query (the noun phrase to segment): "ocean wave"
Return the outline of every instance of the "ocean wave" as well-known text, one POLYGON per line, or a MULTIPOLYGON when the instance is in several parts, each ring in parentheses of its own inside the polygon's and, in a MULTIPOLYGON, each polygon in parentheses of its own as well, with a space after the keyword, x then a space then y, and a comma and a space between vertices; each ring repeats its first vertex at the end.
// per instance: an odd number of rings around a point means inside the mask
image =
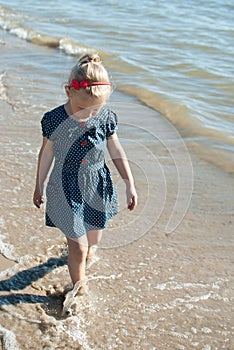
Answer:
MULTIPOLYGON (((151 65, 144 65, 144 62, 140 64, 136 58, 123 54, 115 54, 109 51, 99 51, 106 65, 111 72, 116 83, 118 90, 135 97, 136 99, 164 115, 168 120, 180 130, 182 136, 186 138, 199 143, 203 142, 204 150, 208 153, 213 155, 209 158, 216 160, 220 158, 224 159, 223 154, 227 156, 228 169, 233 172, 234 162, 230 155, 230 149, 233 149, 234 144, 232 126, 233 120, 229 109, 220 108, 220 102, 218 98, 219 93, 223 102, 223 95, 228 95, 227 100, 222 103, 228 106, 233 87, 231 80, 226 78, 225 74, 225 70, 220 71, 216 68, 211 70, 206 66, 198 66, 193 62, 177 59, 173 65, 169 66, 164 66, 168 69, 168 73, 159 71, 159 75, 154 74, 150 74, 150 68, 155 69, 155 62, 151 65), (183 84, 183 88, 177 90, 173 85, 174 83, 172 79, 168 78, 168 74, 172 74, 175 79, 180 79, 183 84), (208 94, 200 94, 198 89, 202 86, 211 86, 213 90, 208 94), (220 155, 220 149, 226 150, 226 154, 224 151, 220 155)), ((0 28, 22 39, 34 44, 59 50, 70 56, 78 56, 84 53, 97 50, 92 47, 89 47, 68 37, 56 37, 42 33, 24 25, 25 20, 24 15, 16 12, 12 9, 8 7, 0 6, 0 28)), ((0 83, 1 94, 3 99, 7 100, 7 92, 1 78, 0 83)))
POLYGON ((96 50, 95 49, 84 46, 68 38, 61 38, 59 41, 59 49, 65 52, 66 54, 71 55, 80 55, 86 52, 96 52, 96 50))
POLYGON ((141 102, 147 106, 161 113, 161 115, 165 117, 179 130, 182 137, 186 138, 191 147, 205 159, 211 163, 217 165, 229 173, 234 173, 234 159, 233 155, 234 145, 234 140, 229 134, 225 133, 220 130, 205 126, 203 122, 198 118, 193 117, 193 112, 186 104, 180 103, 164 96, 165 95, 156 92, 126 84, 118 85, 119 90, 131 96, 135 97, 141 102))
POLYGON ((58 48, 64 52, 69 55, 79 55, 88 51, 94 51, 94 49, 87 47, 76 42, 68 38, 59 37, 55 37, 48 35, 40 33, 36 31, 29 27, 24 26, 20 21, 20 15, 15 15, 15 11, 11 9, 6 7, 0 6, 0 28, 22 39, 37 45, 44 46, 52 48, 58 48))

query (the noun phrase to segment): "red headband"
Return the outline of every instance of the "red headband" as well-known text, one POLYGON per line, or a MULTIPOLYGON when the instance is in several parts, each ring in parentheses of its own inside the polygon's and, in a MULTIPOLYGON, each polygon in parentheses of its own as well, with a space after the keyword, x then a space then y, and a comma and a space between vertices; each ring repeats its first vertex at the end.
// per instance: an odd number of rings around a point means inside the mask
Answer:
POLYGON ((71 87, 75 89, 76 90, 80 90, 81 88, 86 89, 86 88, 91 86, 106 85, 110 85, 110 82, 88 82, 86 78, 82 79, 79 83, 78 80, 74 79, 72 79, 72 81, 70 85, 67 86, 70 87, 71 87))

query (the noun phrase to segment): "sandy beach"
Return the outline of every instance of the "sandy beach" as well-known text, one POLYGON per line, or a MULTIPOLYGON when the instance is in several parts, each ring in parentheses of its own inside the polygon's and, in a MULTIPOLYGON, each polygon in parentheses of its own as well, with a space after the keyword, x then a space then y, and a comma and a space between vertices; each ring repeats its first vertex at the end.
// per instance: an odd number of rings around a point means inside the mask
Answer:
POLYGON ((87 270, 89 293, 78 300, 78 313, 70 317, 61 317, 63 298, 60 293, 62 288, 70 282, 67 267, 67 250, 64 237, 58 230, 44 226, 44 207, 40 210, 33 207, 32 198, 35 182, 37 156, 42 140, 41 136, 40 121, 45 112, 65 102, 65 97, 62 85, 75 58, 48 47, 39 47, 5 32, 1 44, 0 103, 1 210, 0 223, 1 228, 0 241, 0 336, 3 349, 40 350, 66 349, 87 350, 126 350, 191 350, 232 350, 234 346, 233 333, 234 324, 233 313, 234 185, 233 174, 224 171, 221 161, 219 167, 206 161, 193 145, 195 138, 182 138, 179 131, 165 118, 155 110, 147 107, 134 98, 115 90, 109 104, 119 115, 119 137, 127 154, 135 178, 140 204, 132 214, 127 211, 123 183, 107 157, 119 195, 120 213, 109 225, 94 259, 87 270))
MULTIPOLYGON (((233 318, 232 314, 233 302, 233 189, 234 181, 232 176, 204 161, 190 152, 193 168, 193 182, 194 186, 189 206, 179 226, 168 236, 164 233, 165 224, 169 219, 176 194, 178 190, 169 156, 165 152, 165 148, 148 141, 148 148, 161 159, 161 164, 167 177, 167 187, 169 191, 167 202, 159 216, 150 229, 146 230, 159 198, 161 192, 157 185, 161 178, 147 177, 147 181, 156 191, 149 194, 145 191, 146 181, 137 167, 133 164, 139 198, 139 207, 133 215, 122 210, 118 218, 110 224, 109 234, 120 232, 121 243, 119 247, 112 247, 106 231, 103 243, 97 253, 95 262, 87 271, 89 282, 89 294, 80 298, 80 308, 76 317, 60 318, 63 298, 55 293, 69 281, 66 263, 66 248, 63 235, 56 230, 44 227, 44 210, 33 209, 32 196, 36 166, 36 157, 41 140, 39 124, 28 123, 33 107, 17 107, 15 111, 6 101, 1 101, 1 224, 2 228, 1 245, 1 280, 0 284, 1 326, 15 334, 17 343, 20 349, 155 349, 232 349, 233 318), (140 216, 145 206, 147 195, 155 203, 155 207, 148 206, 143 218, 140 216), (10 119, 11 123, 4 127, 5 121, 10 119)), ((161 116, 157 114, 157 121, 167 135, 166 125, 161 116)), ((118 102, 121 98, 124 105, 129 97, 116 93, 118 102)), ((144 111, 148 111, 148 122, 154 112, 144 107, 144 111)), ((131 153, 131 142, 126 151, 131 153)), ((144 159, 139 162, 144 168, 144 159)), ((114 175, 118 184, 120 180, 114 175)))

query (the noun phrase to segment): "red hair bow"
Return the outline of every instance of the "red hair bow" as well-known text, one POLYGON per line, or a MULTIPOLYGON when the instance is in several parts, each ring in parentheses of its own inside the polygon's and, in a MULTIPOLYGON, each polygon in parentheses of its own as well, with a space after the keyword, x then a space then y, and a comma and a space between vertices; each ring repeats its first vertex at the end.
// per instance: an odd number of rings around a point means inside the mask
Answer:
POLYGON ((72 81, 70 85, 67 86, 74 88, 76 90, 80 90, 81 88, 86 89, 87 87, 101 85, 110 85, 110 82, 88 82, 86 78, 82 79, 79 83, 78 80, 74 79, 72 79, 72 81))

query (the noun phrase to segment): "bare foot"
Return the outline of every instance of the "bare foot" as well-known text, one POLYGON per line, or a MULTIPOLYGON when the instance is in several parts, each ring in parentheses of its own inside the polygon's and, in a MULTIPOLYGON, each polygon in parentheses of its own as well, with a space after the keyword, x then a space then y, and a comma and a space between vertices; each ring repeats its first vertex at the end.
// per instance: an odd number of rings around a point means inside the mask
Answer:
POLYGON ((75 284, 73 289, 67 292, 66 296, 65 294, 65 299, 63 305, 62 316, 69 316, 77 314, 79 309, 79 298, 77 298, 78 296, 83 295, 87 293, 88 289, 86 282, 88 281, 84 280, 83 281, 79 281, 75 284))
POLYGON ((88 286, 86 285, 82 285, 78 290, 76 295, 74 296, 80 296, 86 294, 87 294, 88 290, 88 286))

